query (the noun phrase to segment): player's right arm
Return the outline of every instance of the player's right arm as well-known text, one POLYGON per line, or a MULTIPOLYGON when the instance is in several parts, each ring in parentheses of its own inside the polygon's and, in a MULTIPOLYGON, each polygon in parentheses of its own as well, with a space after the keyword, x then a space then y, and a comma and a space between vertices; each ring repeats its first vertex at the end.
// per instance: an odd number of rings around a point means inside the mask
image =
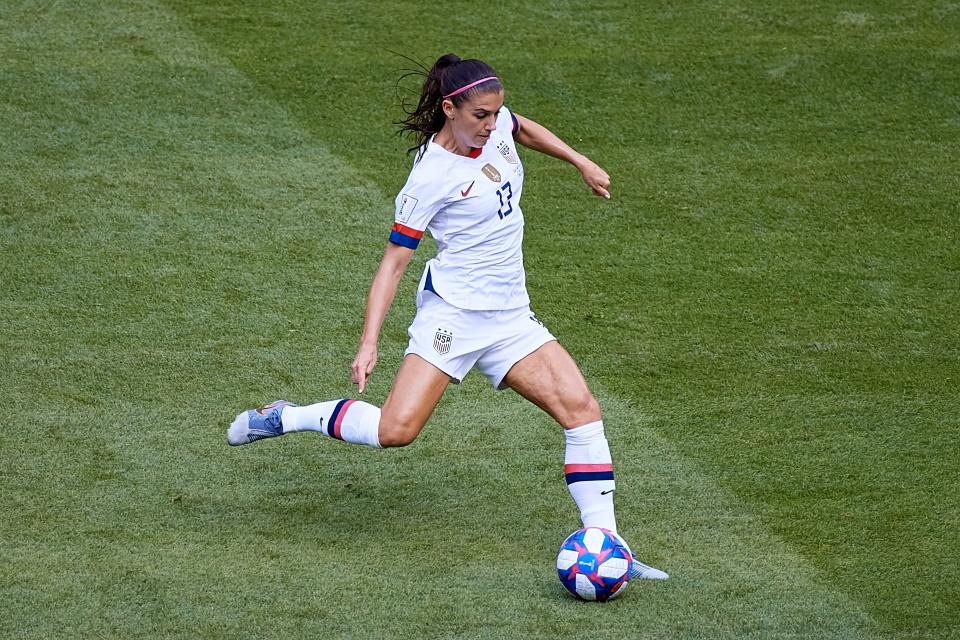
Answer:
POLYGON ((454 187, 443 182, 444 172, 439 170, 423 156, 418 156, 407 182, 396 198, 394 221, 387 246, 369 292, 362 335, 358 352, 352 365, 352 378, 362 394, 367 381, 377 362, 377 344, 383 322, 395 296, 399 282, 423 236, 429 222, 444 204, 447 195, 454 187))
POLYGON ((363 330, 358 351, 352 365, 352 378, 354 383, 359 385, 360 394, 364 391, 365 385, 377 362, 378 353, 377 349, 378 339, 383 322, 395 296, 400 280, 414 253, 413 249, 402 246, 391 241, 388 244, 370 288, 365 314, 363 330))

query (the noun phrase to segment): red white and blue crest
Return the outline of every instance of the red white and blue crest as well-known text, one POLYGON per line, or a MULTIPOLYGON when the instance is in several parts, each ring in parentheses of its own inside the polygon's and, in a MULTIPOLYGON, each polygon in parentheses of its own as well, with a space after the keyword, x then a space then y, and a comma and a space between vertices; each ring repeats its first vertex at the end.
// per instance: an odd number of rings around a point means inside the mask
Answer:
POLYGON ((443 329, 438 329, 434 341, 434 348, 438 354, 443 355, 449 353, 452 345, 452 333, 443 329))
POLYGON ((501 155, 511 164, 519 164, 519 159, 512 148, 505 140, 500 140, 497 144, 497 148, 501 155))

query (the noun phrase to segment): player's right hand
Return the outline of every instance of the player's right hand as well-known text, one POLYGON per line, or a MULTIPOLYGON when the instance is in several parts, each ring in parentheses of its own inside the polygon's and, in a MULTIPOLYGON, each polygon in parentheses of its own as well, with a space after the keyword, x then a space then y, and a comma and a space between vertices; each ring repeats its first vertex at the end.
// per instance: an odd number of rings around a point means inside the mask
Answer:
POLYGON ((586 158, 584 165, 580 167, 582 177, 584 181, 592 190, 595 195, 610 199, 610 194, 608 190, 610 186, 610 177, 600 166, 586 158))
POLYGON ((359 386, 359 392, 363 393, 365 386, 367 380, 373 371, 376 365, 378 357, 376 346, 366 346, 362 344, 352 364, 352 381, 359 386))

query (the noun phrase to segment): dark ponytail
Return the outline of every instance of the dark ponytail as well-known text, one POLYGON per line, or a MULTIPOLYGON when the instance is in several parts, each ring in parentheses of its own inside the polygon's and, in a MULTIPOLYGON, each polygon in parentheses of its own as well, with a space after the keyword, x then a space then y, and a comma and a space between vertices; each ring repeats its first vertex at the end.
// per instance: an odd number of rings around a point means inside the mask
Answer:
MULTIPOLYGON (((415 144, 408 151, 422 150, 429 139, 443 128, 446 118, 442 108, 443 96, 450 94, 478 80, 497 75, 488 64, 476 59, 461 60, 457 55, 450 53, 440 57, 429 70, 414 71, 406 75, 425 75, 417 107, 411 111, 407 109, 406 104, 401 105, 408 117, 397 123, 400 127, 397 134, 408 134, 414 137, 415 144)), ((475 87, 451 97, 453 104, 458 107, 468 98, 477 93, 503 90, 499 79, 485 82, 475 87)))

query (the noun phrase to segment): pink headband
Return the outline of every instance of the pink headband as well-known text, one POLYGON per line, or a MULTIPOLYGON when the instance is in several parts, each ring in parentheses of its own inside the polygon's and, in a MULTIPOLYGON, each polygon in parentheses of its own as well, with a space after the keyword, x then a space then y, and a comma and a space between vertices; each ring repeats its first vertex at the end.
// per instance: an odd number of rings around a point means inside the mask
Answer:
POLYGON ((455 96, 472 88, 475 86, 487 81, 494 80, 498 80, 497 76, 490 76, 482 78, 464 86, 446 95, 442 96, 444 99, 449 98, 455 96))

